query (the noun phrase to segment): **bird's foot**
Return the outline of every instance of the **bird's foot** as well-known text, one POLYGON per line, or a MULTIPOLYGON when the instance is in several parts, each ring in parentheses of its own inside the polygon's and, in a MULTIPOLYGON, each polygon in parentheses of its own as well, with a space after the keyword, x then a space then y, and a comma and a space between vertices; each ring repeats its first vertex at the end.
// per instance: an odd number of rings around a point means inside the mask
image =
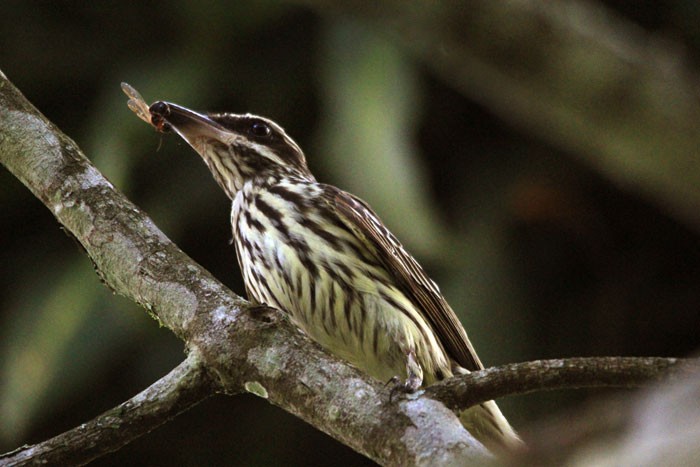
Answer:
POLYGON ((411 394, 415 392, 420 387, 422 383, 422 379, 416 375, 410 375, 405 381, 401 381, 401 379, 397 376, 392 377, 386 384, 385 386, 393 385, 390 391, 389 402, 393 402, 394 395, 398 393, 399 394, 411 394))

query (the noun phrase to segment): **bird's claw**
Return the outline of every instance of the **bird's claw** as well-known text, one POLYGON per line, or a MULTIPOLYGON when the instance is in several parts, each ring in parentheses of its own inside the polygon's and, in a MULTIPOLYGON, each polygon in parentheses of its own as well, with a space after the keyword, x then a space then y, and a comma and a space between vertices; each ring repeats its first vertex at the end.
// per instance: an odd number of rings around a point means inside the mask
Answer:
POLYGON ((394 395, 398 393, 405 394, 409 394, 413 393, 420 387, 422 380, 414 375, 410 375, 405 381, 401 381, 401 379, 397 376, 392 377, 385 385, 386 386, 393 385, 390 391, 389 402, 392 403, 394 395))

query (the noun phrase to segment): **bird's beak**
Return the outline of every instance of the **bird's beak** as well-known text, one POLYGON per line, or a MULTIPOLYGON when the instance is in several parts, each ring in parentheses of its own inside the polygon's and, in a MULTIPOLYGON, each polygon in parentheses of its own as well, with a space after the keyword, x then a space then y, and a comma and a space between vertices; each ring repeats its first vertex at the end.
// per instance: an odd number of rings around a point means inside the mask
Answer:
POLYGON ((194 149, 199 150, 200 146, 214 140, 223 141, 230 132, 204 114, 199 113, 179 105, 162 101, 157 101, 149 107, 152 124, 160 131, 166 131, 173 130, 189 143, 194 149))

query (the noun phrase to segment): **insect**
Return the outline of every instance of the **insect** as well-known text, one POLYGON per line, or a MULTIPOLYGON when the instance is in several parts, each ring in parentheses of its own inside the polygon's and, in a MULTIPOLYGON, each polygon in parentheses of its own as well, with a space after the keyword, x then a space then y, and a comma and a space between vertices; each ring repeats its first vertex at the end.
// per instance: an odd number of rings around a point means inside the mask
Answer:
POLYGON ((170 129, 170 125, 160 116, 151 114, 149 107, 138 91, 126 82, 121 82, 121 90, 129 97, 127 104, 130 110, 136 114, 140 119, 151 125, 158 131, 162 133, 166 133, 170 129))

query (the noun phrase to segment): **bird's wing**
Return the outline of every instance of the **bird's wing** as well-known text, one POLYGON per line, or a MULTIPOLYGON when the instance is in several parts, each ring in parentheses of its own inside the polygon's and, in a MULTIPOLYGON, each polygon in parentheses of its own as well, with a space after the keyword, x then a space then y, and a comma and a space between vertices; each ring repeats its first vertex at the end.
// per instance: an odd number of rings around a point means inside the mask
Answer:
POLYGON ((326 185, 325 195, 328 201, 347 227, 362 241, 372 246, 378 258, 409 298, 424 314, 439 340, 453 359, 461 366, 471 371, 484 369, 464 329, 456 315, 442 295, 438 287, 426 274, 418 263, 403 247, 393 234, 386 228, 378 217, 364 201, 330 185, 326 185))

